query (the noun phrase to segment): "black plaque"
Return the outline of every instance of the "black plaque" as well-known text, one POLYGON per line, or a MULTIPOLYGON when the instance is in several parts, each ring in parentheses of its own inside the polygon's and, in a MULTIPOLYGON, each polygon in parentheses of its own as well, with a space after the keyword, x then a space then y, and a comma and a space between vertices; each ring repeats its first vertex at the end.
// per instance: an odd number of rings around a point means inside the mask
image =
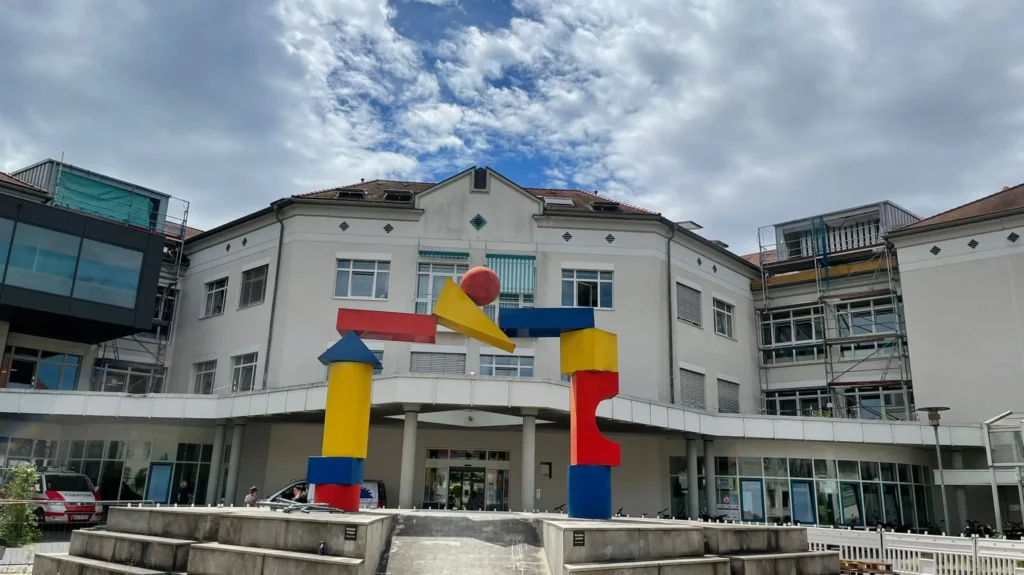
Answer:
POLYGON ((346 525, 344 529, 344 541, 355 541, 357 538, 357 526, 350 526, 346 525))
POLYGON ((585 531, 573 531, 573 547, 585 546, 585 531))

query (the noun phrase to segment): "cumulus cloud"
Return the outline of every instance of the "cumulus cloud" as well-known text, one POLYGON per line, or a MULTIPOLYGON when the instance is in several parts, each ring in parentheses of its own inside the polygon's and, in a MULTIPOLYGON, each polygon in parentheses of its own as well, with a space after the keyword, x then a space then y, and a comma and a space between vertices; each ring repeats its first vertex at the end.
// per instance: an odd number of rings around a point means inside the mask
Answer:
POLYGON ((0 170, 64 152, 70 161, 189 198, 200 225, 212 226, 291 193, 374 177, 441 178, 472 163, 535 165, 523 185, 584 187, 706 226, 707 235, 725 240, 739 251, 751 250, 760 225, 876 200, 893 199, 924 216, 1024 180, 1021 174, 1024 71, 1023 5, 1012 0, 978 2, 795 0, 750 3, 739 0, 558 0, 483 0, 475 5, 445 0, 311 0, 122 2, 20 0, 0 7, 0 78, 0 170))

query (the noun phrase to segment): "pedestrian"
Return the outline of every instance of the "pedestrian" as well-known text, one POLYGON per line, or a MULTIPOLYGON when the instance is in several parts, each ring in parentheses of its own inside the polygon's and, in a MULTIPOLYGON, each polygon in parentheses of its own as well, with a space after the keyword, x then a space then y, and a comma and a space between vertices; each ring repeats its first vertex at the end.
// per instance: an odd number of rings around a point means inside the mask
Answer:
POLYGON ((244 499, 244 507, 253 507, 257 506, 258 500, 258 489, 256 486, 252 486, 249 490, 249 492, 244 499))
POLYGON ((180 505, 189 505, 192 501, 192 495, 190 491, 189 482, 185 479, 181 479, 179 486, 179 490, 177 498, 177 503, 180 505))
POLYGON ((295 486, 293 490, 293 497, 292 501, 295 503, 308 503, 307 494, 303 486, 295 486))

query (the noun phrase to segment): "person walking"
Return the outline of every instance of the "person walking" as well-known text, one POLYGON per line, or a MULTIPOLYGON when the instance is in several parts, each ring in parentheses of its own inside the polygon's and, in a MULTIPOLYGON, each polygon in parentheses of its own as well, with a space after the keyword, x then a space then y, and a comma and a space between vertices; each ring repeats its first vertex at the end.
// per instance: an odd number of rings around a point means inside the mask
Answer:
POLYGON ((256 486, 252 486, 249 491, 248 495, 245 496, 244 501, 244 507, 253 507, 257 506, 258 500, 258 489, 256 486))

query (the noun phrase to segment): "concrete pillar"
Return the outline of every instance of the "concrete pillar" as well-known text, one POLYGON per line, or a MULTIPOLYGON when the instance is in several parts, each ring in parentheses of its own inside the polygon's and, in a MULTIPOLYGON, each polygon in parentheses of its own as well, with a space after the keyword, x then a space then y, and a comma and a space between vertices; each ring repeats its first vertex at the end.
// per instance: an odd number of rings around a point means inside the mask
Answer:
MULTIPOLYGON (((956 523, 952 526, 946 527, 951 534, 959 534, 966 525, 968 511, 967 506, 966 488, 963 486, 955 486, 954 490, 956 514, 956 523)), ((961 450, 954 450, 951 454, 952 469, 963 469, 963 459, 961 450)))
POLYGON ((524 409, 522 413, 523 424, 522 441, 522 453, 521 504, 524 510, 531 512, 535 510, 535 479, 537 466, 536 461, 536 421, 537 409, 524 409))
POLYGON ((698 439, 686 439, 688 495, 687 500, 688 514, 689 520, 698 520, 700 504, 699 497, 698 464, 697 448, 698 446, 698 439))
POLYGON ((226 424, 223 421, 216 424, 210 469, 206 493, 205 503, 208 505, 216 505, 219 493, 220 481, 223 464, 223 455, 225 439, 226 424))
POLYGON ((414 484, 417 446, 418 412, 420 408, 420 404, 405 404, 403 407, 405 416, 402 448, 398 507, 406 509, 412 508, 414 499, 414 484))
POLYGON ((235 504, 241 453, 242 443, 244 428, 244 419, 233 422, 231 447, 229 455, 225 503, 229 505, 235 504))
POLYGON ((706 487, 706 496, 707 514, 710 516, 718 515, 716 501, 717 501, 716 490, 716 484, 713 440, 707 438, 704 442, 704 456, 706 487))

